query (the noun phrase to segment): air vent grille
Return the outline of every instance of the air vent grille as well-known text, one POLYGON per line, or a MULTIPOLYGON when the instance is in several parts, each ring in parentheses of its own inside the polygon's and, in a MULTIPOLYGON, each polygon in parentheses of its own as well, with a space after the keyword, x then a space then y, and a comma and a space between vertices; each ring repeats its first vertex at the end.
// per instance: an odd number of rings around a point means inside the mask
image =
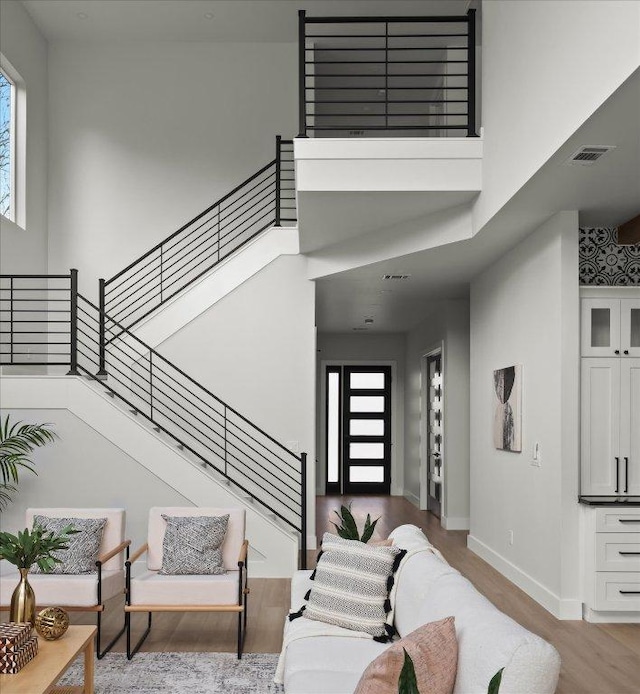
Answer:
POLYGON ((587 166, 592 165, 608 152, 616 148, 613 146, 584 146, 572 154, 564 163, 568 165, 574 165, 587 166))
POLYGON ((406 280, 410 278, 412 276, 409 274, 384 274, 381 279, 384 280, 406 280))

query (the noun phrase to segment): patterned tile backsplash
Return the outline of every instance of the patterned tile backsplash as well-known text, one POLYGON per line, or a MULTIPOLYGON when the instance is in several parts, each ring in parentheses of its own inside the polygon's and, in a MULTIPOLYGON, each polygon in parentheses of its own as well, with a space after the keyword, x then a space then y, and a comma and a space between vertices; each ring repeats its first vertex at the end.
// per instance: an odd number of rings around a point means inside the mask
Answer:
POLYGON ((579 246, 579 279, 580 285, 603 286, 640 286, 640 244, 632 245, 618 245, 617 240, 617 228, 581 228, 579 246))

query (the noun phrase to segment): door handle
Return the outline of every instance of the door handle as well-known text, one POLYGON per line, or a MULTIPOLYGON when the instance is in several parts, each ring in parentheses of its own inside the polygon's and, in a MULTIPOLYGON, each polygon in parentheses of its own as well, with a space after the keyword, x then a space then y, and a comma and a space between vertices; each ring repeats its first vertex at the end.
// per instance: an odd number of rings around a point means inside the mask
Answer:
POLYGON ((618 520, 619 522, 624 524, 629 523, 640 523, 640 518, 636 519, 633 518, 629 519, 625 519, 619 518, 618 520))
POLYGON ((624 556, 640 556, 640 551, 619 551, 619 555, 624 556))
POLYGON ((626 455, 624 458, 625 464, 625 487, 624 492, 628 494, 628 486, 629 464, 629 459, 626 455))
POLYGON ((640 591, 633 591, 623 590, 619 590, 619 593, 623 595, 640 595, 640 591))
POLYGON ((615 457, 616 465, 616 483, 615 494, 619 493, 619 457, 615 457))

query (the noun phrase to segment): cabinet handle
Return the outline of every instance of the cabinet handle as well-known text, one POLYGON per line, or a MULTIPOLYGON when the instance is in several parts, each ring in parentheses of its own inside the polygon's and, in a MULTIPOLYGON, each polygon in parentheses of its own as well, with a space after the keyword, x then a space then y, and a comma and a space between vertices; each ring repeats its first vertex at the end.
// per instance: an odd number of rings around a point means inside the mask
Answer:
POLYGON ((640 519, 633 519, 635 518, 625 519, 620 518, 617 520, 621 523, 640 523, 640 519))
POLYGON ((619 555, 624 556, 640 556, 640 551, 619 551, 619 555))
POLYGON ((625 487, 624 492, 628 494, 628 487, 629 465, 629 458, 625 456, 624 458, 625 464, 625 487))
POLYGON ((624 350, 624 354, 627 355, 629 354, 629 350, 624 350))
POLYGON ((640 595, 640 591, 633 591, 623 590, 619 590, 619 593, 623 595, 640 595))
POLYGON ((620 350, 616 350, 613 352, 617 355, 619 355, 620 354, 620 350))
POLYGON ((616 465, 616 483, 615 494, 619 493, 619 457, 615 457, 616 465))

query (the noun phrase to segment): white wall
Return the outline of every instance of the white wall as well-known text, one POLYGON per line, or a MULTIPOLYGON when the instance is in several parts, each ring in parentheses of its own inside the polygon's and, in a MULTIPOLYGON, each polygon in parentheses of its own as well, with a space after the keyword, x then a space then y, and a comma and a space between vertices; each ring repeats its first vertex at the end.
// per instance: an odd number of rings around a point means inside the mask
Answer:
POLYGON ((324 494, 326 487, 326 471, 325 410, 326 396, 324 362, 336 364, 371 363, 392 362, 392 438, 391 495, 402 495, 404 486, 403 474, 404 446, 404 383, 405 361, 405 335, 396 333, 373 333, 368 335, 323 333, 318 335, 317 388, 317 435, 318 464, 316 474, 316 489, 318 494, 324 494))
MULTIPOLYGON (((313 509, 313 481, 315 474, 315 286, 307 277, 306 260, 301 256, 281 256, 159 346, 158 351, 253 422, 282 443, 308 453, 309 508, 313 509)), ((309 534, 314 535, 314 519, 311 513, 309 534)))
POLYGON ((579 595, 578 472, 578 377, 579 366, 578 295, 578 214, 561 211, 475 279, 471 286, 471 527, 469 546, 559 617, 581 618, 579 595), (515 364, 522 364, 522 454, 495 450, 492 435, 493 410, 493 370, 515 364), (531 466, 533 443, 540 443, 542 467, 531 466), (508 531, 513 531, 513 545, 509 544, 508 531))
POLYGON ((297 56, 295 44, 247 44, 172 41, 99 44, 52 43, 49 56, 50 90, 50 268, 58 272, 74 266, 80 269, 80 289, 94 296, 97 277, 110 277, 274 158, 276 134, 295 135, 297 92, 297 56))
POLYGON ((417 505, 420 500, 420 486, 421 476, 426 480, 426 470, 421 469, 421 440, 422 358, 427 352, 444 343, 443 359, 444 379, 444 433, 445 489, 443 502, 442 520, 444 527, 452 529, 467 529, 469 524, 469 302, 465 300, 443 301, 418 325, 407 334, 406 350, 405 405, 405 495, 417 505))
POLYGON ((2 530, 12 532, 24 528, 25 509, 31 507, 124 507, 127 512, 127 536, 135 547, 146 541, 148 513, 150 506, 191 506, 191 503, 112 443, 67 410, 50 409, 38 410, 3 410, 3 416, 10 414, 11 420, 32 423, 51 423, 60 438, 55 443, 35 451, 33 457, 38 476, 25 472, 20 474, 19 492, 12 503, 2 512, 2 530))
MULTIPOLYGON (((640 64, 640 2, 621 0, 483 0, 482 77, 482 122, 484 135, 483 190, 475 207, 475 229, 480 230, 491 218, 640 64)), ((586 144, 611 144, 606 141, 586 144)))
POLYGON ((0 4, 0 51, 24 81, 24 89, 19 96, 17 118, 23 126, 26 106, 26 143, 24 131, 17 136, 17 160, 24 163, 24 170, 17 172, 18 181, 27 185, 18 186, 16 224, 3 217, 0 220, 0 272, 5 273, 47 273, 47 88, 47 44, 21 3, 16 0, 3 0, 0 4), (26 105, 23 99, 26 92, 26 105))

